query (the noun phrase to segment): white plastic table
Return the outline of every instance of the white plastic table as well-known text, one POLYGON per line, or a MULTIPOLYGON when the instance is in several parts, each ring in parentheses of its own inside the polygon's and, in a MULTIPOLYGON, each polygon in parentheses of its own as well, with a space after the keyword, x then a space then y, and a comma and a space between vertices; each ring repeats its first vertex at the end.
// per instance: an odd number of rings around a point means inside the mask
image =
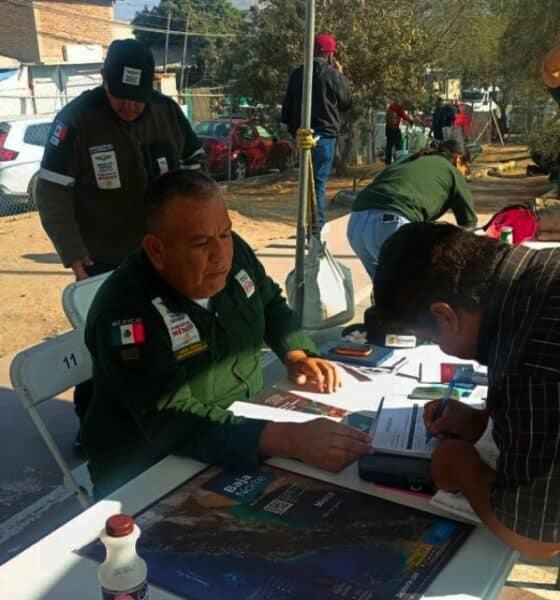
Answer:
MULTIPOLYGON (((170 456, 124 486, 110 497, 99 502, 0 567, 0 600, 57 600, 74 598, 87 599, 100 597, 97 576, 98 563, 79 556, 73 551, 96 539, 107 517, 117 512, 135 514, 205 468, 205 464, 186 458, 170 456)), ((428 589, 423 598, 447 600, 496 599, 518 555, 503 544, 483 526, 479 525, 428 589)), ((432 508, 426 499, 377 487, 358 478, 356 463, 338 474, 331 474, 287 459, 272 459, 269 464, 434 513, 444 514, 432 508)), ((412 377, 385 375, 372 382, 345 386, 333 401, 324 395, 321 400, 334 404, 344 399, 354 409, 375 409, 382 395, 389 392, 405 392, 418 384, 412 377)), ((411 358, 406 372, 412 375, 421 360, 442 360, 443 355, 433 347, 421 347, 411 351, 399 351, 395 355, 406 354, 411 358)), ((155 600, 178 599, 175 595, 152 586, 150 599, 155 600)), ((455 359, 445 357, 446 362, 459 362, 455 359)))

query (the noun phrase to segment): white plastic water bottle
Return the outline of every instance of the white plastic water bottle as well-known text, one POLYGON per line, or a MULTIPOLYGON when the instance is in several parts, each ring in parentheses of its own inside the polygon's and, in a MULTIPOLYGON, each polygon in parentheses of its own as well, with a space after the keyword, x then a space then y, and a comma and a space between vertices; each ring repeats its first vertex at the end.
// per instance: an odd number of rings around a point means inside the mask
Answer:
POLYGON ((149 591, 147 581, 147 569, 146 562, 136 553, 136 542, 140 535, 140 530, 131 517, 124 514, 116 514, 107 519, 105 529, 100 538, 106 548, 106 559, 99 567, 98 576, 101 587, 103 600, 149 600, 149 591))

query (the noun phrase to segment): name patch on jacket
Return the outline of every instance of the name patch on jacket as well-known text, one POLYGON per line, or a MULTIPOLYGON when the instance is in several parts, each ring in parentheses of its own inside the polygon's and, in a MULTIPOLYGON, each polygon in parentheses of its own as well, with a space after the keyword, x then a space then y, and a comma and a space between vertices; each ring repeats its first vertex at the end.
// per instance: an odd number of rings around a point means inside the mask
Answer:
POLYGON ((194 343, 182 348, 175 352, 175 355, 178 361, 186 359, 201 353, 207 351, 209 347, 208 343, 204 342, 196 342, 194 343))
POLYGON ((117 189, 121 187, 121 184, 116 155, 112 144, 90 147, 89 149, 96 181, 99 189, 107 190, 108 189, 117 189))
POLYGON ((254 294, 255 290, 255 286, 253 281, 246 271, 242 268, 235 276, 235 278, 239 283, 243 289, 247 297, 249 298, 254 294))
POLYGON ((186 313, 176 313, 169 310, 161 298, 157 297, 152 300, 152 303, 163 319, 167 328, 170 338, 173 352, 175 352, 181 349, 199 342, 201 338, 197 327, 186 313))
POLYGON ((138 319, 129 319, 114 321, 111 325, 111 343, 113 347, 119 347, 129 345, 145 344, 145 334, 144 325, 141 319, 137 318, 138 319))
POLYGON ((160 157, 156 159, 159 169, 159 174, 161 175, 165 174, 169 172, 169 168, 166 157, 160 157))

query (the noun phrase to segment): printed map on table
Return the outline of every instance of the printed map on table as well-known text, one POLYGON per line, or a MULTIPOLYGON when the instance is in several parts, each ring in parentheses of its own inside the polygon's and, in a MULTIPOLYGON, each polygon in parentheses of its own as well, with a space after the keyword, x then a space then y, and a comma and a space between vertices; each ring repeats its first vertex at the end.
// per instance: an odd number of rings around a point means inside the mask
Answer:
MULTIPOLYGON (((471 526, 444 519, 327 483, 266 466, 256 471, 228 470, 212 467, 187 482, 134 518, 142 531, 137 547, 140 554, 147 562, 149 582, 185 598, 242 600, 320 598, 373 600, 418 599, 471 532, 471 526)), ((104 550, 98 540, 78 552, 103 561, 104 550)))

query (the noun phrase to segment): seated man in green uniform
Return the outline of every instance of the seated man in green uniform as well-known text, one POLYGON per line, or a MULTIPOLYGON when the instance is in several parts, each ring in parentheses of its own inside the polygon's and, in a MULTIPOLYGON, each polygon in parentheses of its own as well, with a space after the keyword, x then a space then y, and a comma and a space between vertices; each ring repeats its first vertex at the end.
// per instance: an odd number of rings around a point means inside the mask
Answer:
POLYGON ((319 391, 331 392, 340 385, 335 367, 316 356, 314 343, 298 326, 277 285, 266 273, 250 247, 231 230, 232 224, 215 182, 200 173, 180 171, 162 176, 153 182, 147 192, 148 228, 141 250, 129 257, 103 284, 88 314, 85 337, 93 362, 94 396, 82 428, 96 497, 102 497, 170 453, 189 456, 206 462, 252 466, 267 456, 288 456, 331 471, 338 471, 371 449, 369 437, 345 425, 320 418, 303 424, 273 422, 235 417, 228 409, 234 401, 248 398, 262 388, 261 346, 265 341, 287 366, 289 376, 299 384, 309 384, 319 391))

